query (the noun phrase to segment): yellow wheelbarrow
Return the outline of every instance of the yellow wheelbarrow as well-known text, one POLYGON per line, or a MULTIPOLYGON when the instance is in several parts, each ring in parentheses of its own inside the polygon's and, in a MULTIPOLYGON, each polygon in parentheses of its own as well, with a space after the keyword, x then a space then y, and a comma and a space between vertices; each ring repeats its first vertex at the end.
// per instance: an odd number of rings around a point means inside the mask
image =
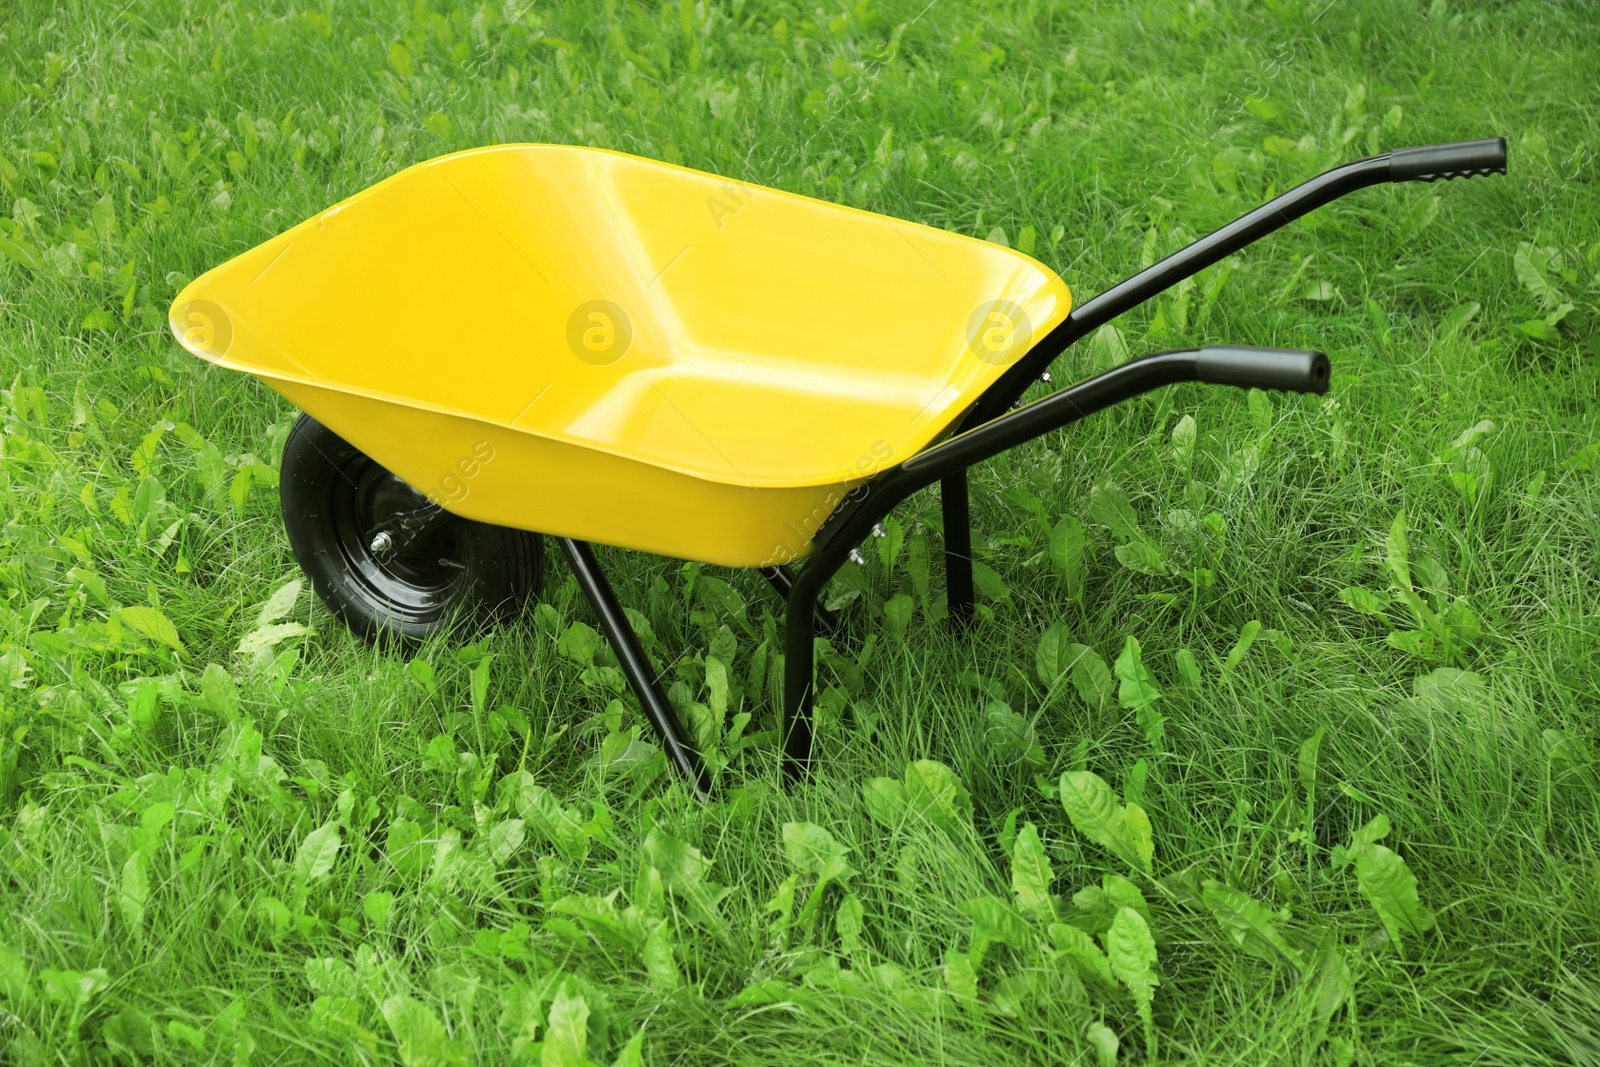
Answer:
POLYGON ((515 144, 452 154, 406 169, 197 278, 178 295, 169 315, 174 336, 196 356, 257 376, 303 410, 283 452, 280 502, 292 549, 320 597, 349 627, 370 638, 419 639, 463 613, 503 618, 538 586, 544 533, 558 538, 666 752, 701 792, 705 773, 589 546, 590 541, 727 566, 758 568, 787 600, 782 735, 790 774, 810 760, 813 643, 821 589, 899 501, 940 481, 951 617, 970 616, 972 590, 966 469, 1010 447, 1155 387, 1183 380, 1318 393, 1328 389, 1329 361, 1320 353, 1217 346, 1148 356, 1011 410, 1065 347, 1122 313, 1318 206, 1372 184, 1505 172, 1503 139, 1399 150, 1329 170, 1078 307, 1054 272, 1020 252, 927 227, 611 151, 515 144))

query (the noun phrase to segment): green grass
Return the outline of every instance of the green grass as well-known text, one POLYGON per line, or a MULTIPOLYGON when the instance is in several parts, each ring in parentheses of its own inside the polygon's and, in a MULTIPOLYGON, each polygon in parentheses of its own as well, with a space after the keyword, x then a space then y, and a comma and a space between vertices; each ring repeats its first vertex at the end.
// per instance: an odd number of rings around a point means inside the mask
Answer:
POLYGON ((1600 28, 1588 3, 886 1, 827 7, 739 0, 481 5, 20 2, 0 24, 0 378, 5 422, 0 470, 0 1062, 576 1062, 1094 1064, 1109 1032, 1121 1063, 1489 1064, 1600 1063, 1600 797, 1594 664, 1600 656, 1600 461, 1596 452, 1600 28), (362 646, 305 595, 277 616, 315 628, 253 658, 235 650, 295 570, 278 521, 273 467, 294 410, 257 383, 189 358, 165 332, 165 306, 193 276, 411 162, 496 140, 599 144, 925 222, 1031 250, 1086 297, 1321 168, 1378 150, 1489 134, 1510 140, 1509 178, 1367 190, 1292 226, 1062 357, 1057 383, 1121 357, 1204 340, 1325 348, 1336 370, 1327 400, 1174 387, 1017 450, 973 472, 984 604, 967 638, 943 627, 937 502, 925 493, 898 512, 904 548, 851 573, 848 633, 824 659, 819 771, 799 789, 781 787, 773 741, 774 599, 754 576, 603 552, 685 700, 716 705, 706 676, 730 667, 724 719, 697 710, 725 765, 715 803, 699 807, 670 774, 581 624, 591 620, 564 568, 550 566, 543 605, 478 646, 443 640, 407 659, 362 646), (1154 853, 1145 872, 1137 815, 1074 827, 1057 783, 1085 770, 1147 813, 1154 853), (1079 644, 1125 679, 1056 672, 1079 644), (1156 977, 1147 1021, 1130 992, 1156 977))

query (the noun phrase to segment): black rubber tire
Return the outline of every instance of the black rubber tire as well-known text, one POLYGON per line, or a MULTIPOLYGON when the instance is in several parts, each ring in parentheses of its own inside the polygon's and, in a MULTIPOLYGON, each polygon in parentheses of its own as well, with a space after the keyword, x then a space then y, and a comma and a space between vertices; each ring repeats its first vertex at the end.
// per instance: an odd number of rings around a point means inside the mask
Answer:
POLYGON ((322 601, 350 629, 367 640, 415 643, 458 622, 474 632, 516 616, 539 585, 544 557, 542 537, 531 532, 458 519, 402 552, 380 557, 369 548, 375 526, 394 513, 424 506, 425 498, 311 416, 301 414, 287 437, 281 466, 280 497, 283 520, 294 556, 322 601))

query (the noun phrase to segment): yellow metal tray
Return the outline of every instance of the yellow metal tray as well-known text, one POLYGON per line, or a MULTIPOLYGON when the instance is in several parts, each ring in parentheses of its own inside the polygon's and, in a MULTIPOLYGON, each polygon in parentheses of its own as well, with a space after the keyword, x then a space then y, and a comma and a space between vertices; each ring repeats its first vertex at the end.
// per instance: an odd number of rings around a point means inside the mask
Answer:
POLYGON ((611 151, 548 145, 511 145, 453 154, 405 170, 197 278, 180 293, 170 315, 173 332, 195 355, 260 378, 419 490, 466 518, 726 565, 767 565, 806 554, 815 529, 852 485, 915 454, 943 431, 1018 357, 1068 315, 1072 298, 1060 278, 1026 255, 964 236, 611 151))

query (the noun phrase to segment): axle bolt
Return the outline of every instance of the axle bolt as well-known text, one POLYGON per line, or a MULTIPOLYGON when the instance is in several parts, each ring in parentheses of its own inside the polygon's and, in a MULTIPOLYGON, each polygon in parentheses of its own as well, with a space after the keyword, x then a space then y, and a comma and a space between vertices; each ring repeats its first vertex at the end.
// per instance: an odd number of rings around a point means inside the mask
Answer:
POLYGON ((393 538, 389 531, 385 530, 379 532, 375 535, 370 543, 370 549, 375 553, 387 553, 393 546, 393 538))

